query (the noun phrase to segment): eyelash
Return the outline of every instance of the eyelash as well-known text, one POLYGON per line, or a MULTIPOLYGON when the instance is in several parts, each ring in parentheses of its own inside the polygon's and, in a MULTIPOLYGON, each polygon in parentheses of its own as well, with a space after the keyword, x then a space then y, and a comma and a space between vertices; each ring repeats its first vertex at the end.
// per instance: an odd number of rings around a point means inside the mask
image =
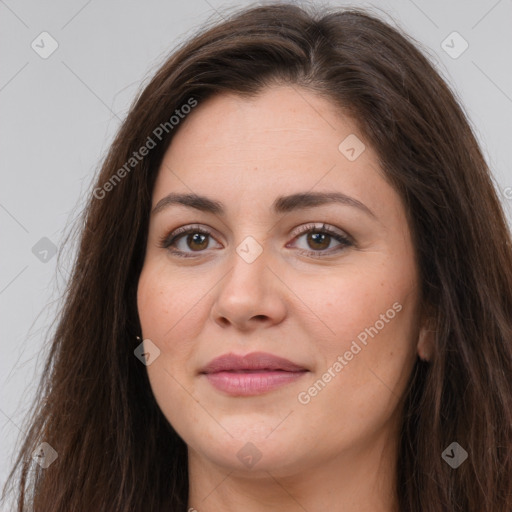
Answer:
MULTIPOLYGON (((336 251, 336 253, 355 244, 350 237, 341 234, 325 224, 320 227, 314 224, 309 224, 301 227, 298 233, 295 234, 294 240, 302 235, 311 233, 320 234, 327 234, 342 244, 343 248, 333 251, 332 250, 324 251, 320 250, 314 251, 301 250, 302 253, 313 257, 322 258, 325 253, 329 255, 336 251)), ((186 258, 193 257, 198 257, 182 251, 169 248, 184 236, 190 234, 202 234, 213 237, 209 231, 199 226, 189 226, 180 228, 160 238, 159 243, 160 247, 168 250, 174 255, 186 258)), ((199 255, 202 251, 196 251, 199 255)))

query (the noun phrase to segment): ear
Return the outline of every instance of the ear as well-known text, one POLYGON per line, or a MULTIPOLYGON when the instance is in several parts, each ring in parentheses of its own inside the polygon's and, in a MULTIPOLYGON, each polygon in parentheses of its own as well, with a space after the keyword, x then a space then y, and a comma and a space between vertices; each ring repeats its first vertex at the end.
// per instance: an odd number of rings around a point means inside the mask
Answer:
POLYGON ((428 317, 424 316, 420 329, 418 336, 417 348, 417 352, 420 359, 427 362, 431 361, 434 353, 435 341, 435 332, 434 326, 433 317, 429 315, 428 317))
POLYGON ((432 359, 434 343, 433 339, 434 331, 427 331, 424 327, 420 331, 418 340, 417 349, 418 356, 424 361, 428 362, 432 359))

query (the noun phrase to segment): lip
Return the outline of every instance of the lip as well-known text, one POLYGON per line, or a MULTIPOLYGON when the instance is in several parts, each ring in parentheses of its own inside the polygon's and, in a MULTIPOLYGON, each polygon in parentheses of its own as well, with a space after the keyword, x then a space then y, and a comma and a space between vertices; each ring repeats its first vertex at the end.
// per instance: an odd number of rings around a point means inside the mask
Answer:
POLYGON ((263 352, 255 352, 243 356, 231 353, 223 355, 214 359, 199 371, 200 375, 204 375, 211 385, 220 391, 232 396, 253 396, 269 392, 297 380, 310 370, 287 359, 263 352))

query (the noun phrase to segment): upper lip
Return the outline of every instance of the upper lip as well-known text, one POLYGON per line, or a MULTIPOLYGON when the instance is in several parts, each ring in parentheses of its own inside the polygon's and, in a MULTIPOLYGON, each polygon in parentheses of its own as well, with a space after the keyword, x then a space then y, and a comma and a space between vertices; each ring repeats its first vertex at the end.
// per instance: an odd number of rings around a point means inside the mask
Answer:
POLYGON ((305 367, 288 360, 269 353, 259 352, 254 352, 243 356, 232 353, 225 354, 213 359, 213 360, 200 370, 200 373, 206 374, 227 371, 260 370, 276 371, 279 370, 292 372, 303 371, 308 371, 305 367))

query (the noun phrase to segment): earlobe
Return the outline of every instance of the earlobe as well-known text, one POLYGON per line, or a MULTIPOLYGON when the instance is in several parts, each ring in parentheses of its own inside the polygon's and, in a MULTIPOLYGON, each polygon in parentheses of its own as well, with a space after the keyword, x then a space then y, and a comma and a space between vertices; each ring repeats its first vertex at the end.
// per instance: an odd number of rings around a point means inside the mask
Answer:
POLYGON ((433 354, 434 344, 434 339, 435 331, 429 328, 428 324, 421 328, 419 333, 417 347, 417 351, 418 355, 423 361, 430 362, 432 358, 433 354))

